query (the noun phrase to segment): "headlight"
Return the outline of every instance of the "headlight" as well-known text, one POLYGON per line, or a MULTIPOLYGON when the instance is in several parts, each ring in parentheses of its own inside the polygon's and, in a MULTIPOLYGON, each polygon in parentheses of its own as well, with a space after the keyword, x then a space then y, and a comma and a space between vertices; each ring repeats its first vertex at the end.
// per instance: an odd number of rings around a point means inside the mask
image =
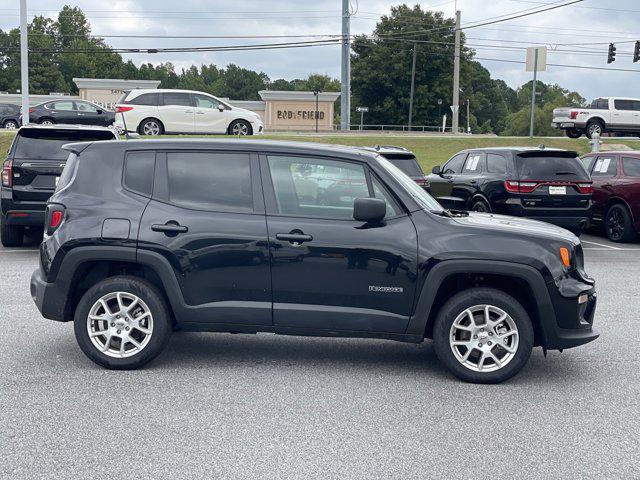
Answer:
POLYGON ((560 247, 559 252, 560 258, 562 262, 565 267, 570 267, 571 262, 571 258, 570 253, 568 248, 564 247, 560 247))

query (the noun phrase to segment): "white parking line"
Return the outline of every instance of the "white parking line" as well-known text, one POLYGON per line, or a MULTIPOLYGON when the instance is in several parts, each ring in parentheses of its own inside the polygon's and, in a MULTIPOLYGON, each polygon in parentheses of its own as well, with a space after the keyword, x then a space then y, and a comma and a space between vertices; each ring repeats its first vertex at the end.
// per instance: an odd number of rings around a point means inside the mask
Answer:
POLYGON ((31 252, 37 252, 40 250, 36 249, 29 249, 13 250, 9 250, 1 249, 0 252, 0 254, 7 253, 12 253, 31 252))
POLYGON ((582 243, 584 243, 596 245, 600 247, 604 247, 615 250, 624 250, 623 248, 617 247, 612 246, 595 242, 584 240, 582 240, 582 243))

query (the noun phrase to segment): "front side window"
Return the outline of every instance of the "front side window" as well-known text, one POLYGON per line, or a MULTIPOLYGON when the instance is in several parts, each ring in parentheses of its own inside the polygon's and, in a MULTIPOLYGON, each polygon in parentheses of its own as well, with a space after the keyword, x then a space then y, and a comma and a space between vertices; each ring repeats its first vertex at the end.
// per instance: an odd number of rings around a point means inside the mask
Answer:
POLYGON ((640 177, 640 159, 631 157, 623 157, 623 166, 624 172, 627 176, 636 177, 640 177))
POLYGON ((163 93, 163 104, 166 106, 191 106, 191 99, 189 93, 163 93))
POLYGON ((445 165, 443 169, 443 174, 456 174, 460 173, 465 160, 467 156, 466 152, 461 154, 458 154, 451 158, 445 165))
POLYGON ((276 199, 277 208, 279 214, 347 220, 353 220, 353 205, 356 198, 367 198, 374 197, 383 199, 387 204, 387 217, 398 215, 399 209, 378 181, 374 179, 373 187, 370 191, 364 165, 347 162, 315 158, 279 156, 268 156, 268 162, 276 199))
POLYGON ((200 94, 194 94, 195 103, 197 108, 204 108, 217 109, 222 103, 217 100, 208 96, 200 94))
POLYGON ((53 110, 70 111, 74 110, 74 102, 70 101, 58 101, 60 102, 55 102, 50 105, 53 110))
POLYGON ((591 175, 593 177, 614 177, 617 173, 617 162, 615 157, 609 156, 599 156, 594 165, 591 175))
POLYGON ((248 154, 234 153, 202 152, 168 152, 167 157, 167 163, 169 202, 178 206, 194 209, 214 211, 230 211, 248 213, 253 211, 253 200, 250 170, 250 158, 248 154))

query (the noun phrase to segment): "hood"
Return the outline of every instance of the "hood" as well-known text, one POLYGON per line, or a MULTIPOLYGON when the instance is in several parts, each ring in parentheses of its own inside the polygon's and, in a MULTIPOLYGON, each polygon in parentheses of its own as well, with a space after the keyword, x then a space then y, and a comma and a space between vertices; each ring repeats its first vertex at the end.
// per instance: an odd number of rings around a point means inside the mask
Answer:
POLYGON ((576 246, 580 244, 579 238, 566 229, 544 222, 518 217, 488 213, 469 212, 469 215, 464 217, 455 217, 454 220, 459 224, 471 227, 476 227, 508 233, 558 240, 570 243, 571 245, 576 246))
POLYGON ((254 116, 259 118, 260 116, 256 113, 250 110, 233 106, 232 107, 232 108, 234 112, 241 113, 247 115, 254 116))

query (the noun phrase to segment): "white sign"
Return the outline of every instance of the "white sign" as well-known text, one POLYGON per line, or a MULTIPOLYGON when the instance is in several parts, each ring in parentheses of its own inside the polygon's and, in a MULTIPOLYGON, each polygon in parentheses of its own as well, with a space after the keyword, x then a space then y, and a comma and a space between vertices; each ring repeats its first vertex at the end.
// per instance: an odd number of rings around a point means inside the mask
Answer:
POLYGON ((356 110, 358 112, 365 113, 369 112, 369 107, 357 107, 356 110))
POLYGON ((527 47, 526 64, 526 72, 533 72, 534 70, 541 71, 546 71, 547 47, 527 47), (536 60, 536 51, 537 53, 537 68, 535 68, 536 60))

